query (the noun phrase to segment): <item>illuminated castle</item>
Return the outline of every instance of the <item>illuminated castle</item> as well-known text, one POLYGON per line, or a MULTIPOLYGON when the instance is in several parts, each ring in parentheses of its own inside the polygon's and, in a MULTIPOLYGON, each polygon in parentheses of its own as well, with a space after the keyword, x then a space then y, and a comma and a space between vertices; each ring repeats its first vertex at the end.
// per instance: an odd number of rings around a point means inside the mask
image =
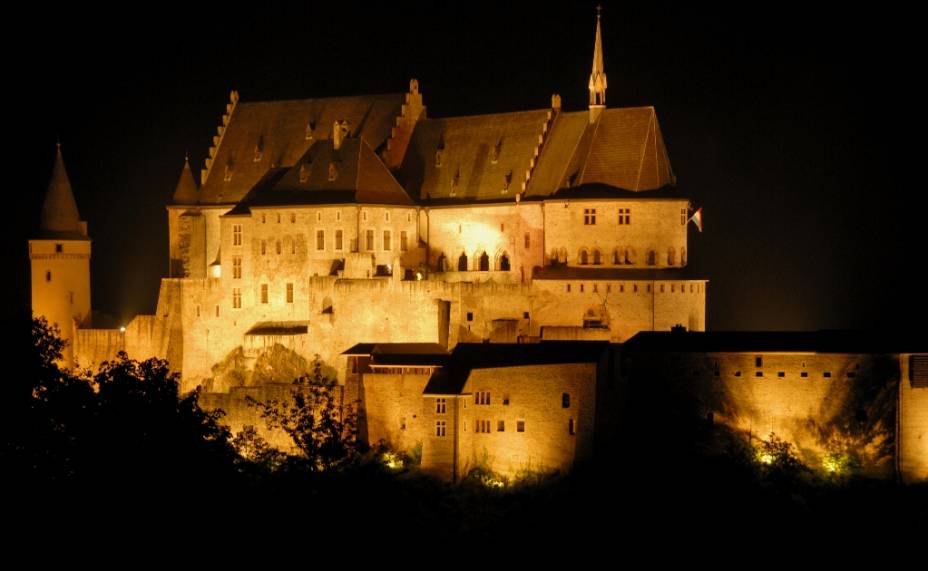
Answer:
POLYGON ((651 107, 608 109, 600 23, 597 18, 588 110, 564 111, 556 93, 547 108, 479 116, 429 118, 417 80, 402 94, 259 102, 243 101, 233 90, 197 185, 189 165, 185 163, 168 213, 170 270, 162 282, 155 315, 138 315, 122 330, 88 329, 90 239, 79 217, 59 152, 43 213, 42 233, 29 244, 33 267, 33 309, 58 324, 74 348, 64 357, 67 365, 92 366, 124 349, 132 358, 163 357, 181 374, 184 388, 205 387, 204 402, 227 409, 232 427, 259 423, 240 397, 280 392, 317 355, 334 369, 348 397, 364 403, 369 438, 409 449, 421 443, 423 460, 444 476, 460 475, 481 454, 496 458, 495 468, 514 473, 524 466, 563 467, 589 454, 597 413, 608 401, 597 397, 598 386, 614 375, 608 344, 579 345, 579 341, 623 342, 641 331, 705 330, 706 280, 686 276, 690 201, 678 191, 655 110, 651 107), (530 349, 510 345, 473 350, 466 343, 523 344, 560 341, 530 349), (480 363, 467 363, 469 356, 494 364, 492 374, 477 373, 480 363), (466 452, 457 441, 465 430, 470 434, 466 452))

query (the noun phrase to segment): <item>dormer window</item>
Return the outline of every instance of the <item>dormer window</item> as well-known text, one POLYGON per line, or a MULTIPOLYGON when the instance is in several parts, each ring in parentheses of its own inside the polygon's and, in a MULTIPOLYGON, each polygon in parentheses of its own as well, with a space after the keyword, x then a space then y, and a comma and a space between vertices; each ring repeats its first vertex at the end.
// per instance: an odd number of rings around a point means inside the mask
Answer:
POLYGON ((444 150, 440 148, 436 151, 435 156, 435 167, 439 169, 442 165, 443 151, 444 150))
POLYGON ((460 169, 458 169, 455 174, 453 178, 450 192, 450 196, 455 196, 459 185, 460 173, 460 169))
POLYGON ((254 162, 261 162, 263 155, 263 137, 259 137, 254 150, 254 162))
POLYGON ((336 166, 334 162, 330 162, 328 169, 328 181, 335 181, 338 176, 338 171, 336 166))
POLYGON ((303 163, 300 167, 299 174, 299 183, 307 183, 309 176, 309 169, 307 164, 303 163))
POLYGON ((227 182, 231 181, 232 177, 232 170, 231 165, 227 164, 224 169, 224 181, 227 182))
POLYGON ((503 187, 500 194, 504 194, 508 193, 511 184, 512 176, 512 171, 510 170, 504 177, 504 182, 503 187))
POLYGON ((305 135, 305 140, 312 141, 314 137, 315 122, 311 120, 306 124, 305 135))

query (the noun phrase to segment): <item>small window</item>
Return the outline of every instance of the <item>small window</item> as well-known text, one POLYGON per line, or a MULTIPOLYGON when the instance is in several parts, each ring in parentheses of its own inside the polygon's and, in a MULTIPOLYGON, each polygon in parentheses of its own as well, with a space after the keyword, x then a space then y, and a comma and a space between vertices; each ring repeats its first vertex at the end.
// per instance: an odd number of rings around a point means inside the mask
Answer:
POLYGON ((759 368, 763 366, 763 360, 761 356, 756 356, 755 359, 755 367, 759 368))
POLYGON ((233 246, 242 246, 242 225, 236 223, 233 227, 233 246))
POLYGON ((523 420, 518 420, 517 423, 517 432, 521 433, 525 432, 525 421, 523 420))
POLYGON ((778 378, 784 378, 785 376, 785 372, 783 371, 779 371, 777 374, 778 378))
POLYGON ((294 213, 290 213, 290 223, 292 224, 296 223, 296 214, 294 213))
POLYGON ((803 371, 800 373, 800 377, 802 378, 806 378, 808 377, 808 373, 807 371, 803 371))
POLYGON ((343 230, 335 230, 335 251, 339 251, 343 250, 343 230))
POLYGON ((219 317, 220 313, 220 307, 221 306, 217 305, 215 307, 215 316, 218 317, 219 317))
POLYGON ((756 371, 755 376, 758 377, 762 377, 764 376, 762 371, 756 371))
POLYGON ((497 432, 505 432, 505 421, 503 420, 498 420, 497 425, 497 432))
POLYGON ((277 223, 280 224, 281 222, 281 214, 279 213, 276 214, 277 218, 277 223))
POLYGON ((49 282, 52 280, 52 275, 51 271, 47 271, 46 274, 46 281, 49 282))
POLYGON ((571 292, 571 284, 567 284, 566 287, 567 294, 571 292))
POLYGON ((446 414, 446 398, 437 398, 436 401, 436 414, 446 414))
POLYGON ((446 434, 446 421, 442 420, 438 420, 440 421, 436 421, 436 437, 444 437, 446 434))
POLYGON ((569 393, 564 392, 566 393, 562 393, 562 408, 566 409, 570 407, 570 397, 569 393))
POLYGON ((294 302, 294 283, 286 283, 286 303, 291 304, 294 302))
POLYGON ((568 424, 568 434, 572 436, 576 434, 575 429, 575 422, 573 418, 570 418, 568 424))
POLYGON ((829 371, 825 371, 824 374, 824 378, 831 378, 831 372, 829 371))
POLYGON ((529 312, 523 312, 523 319, 529 319, 530 317, 530 316, 529 312))
POLYGON ((408 248, 407 243, 407 232, 405 231, 401 231, 400 236, 400 251, 402 252, 406 252, 408 248))
POLYGON ((467 312, 466 318, 468 322, 472 322, 473 320, 473 312, 467 312))
POLYGON ((618 225, 630 225, 630 208, 620 208, 618 211, 618 225))
POLYGON ((336 211, 336 221, 341 221, 342 214, 340 210, 336 211))
POLYGON ((362 212, 362 219, 365 223, 368 219, 368 215, 367 211, 363 211, 365 212, 362 212))
POLYGON ((260 299, 262 304, 267 304, 268 302, 268 284, 261 284, 260 295, 260 299))
POLYGON ((280 240, 276 241, 276 254, 279 255, 282 253, 282 246, 280 240))
POLYGON ((366 250, 370 251, 374 251, 374 230, 367 230, 365 235, 366 241, 366 250))
POLYGON ((262 213, 261 216, 261 223, 264 224, 266 223, 266 213, 262 213))
POLYGON ((321 222, 322 220, 322 212, 321 210, 316 212, 316 220, 317 222, 321 222))
POLYGON ((596 225, 596 209, 584 209, 584 225, 596 225))
POLYGON ((233 279, 241 279, 242 275, 242 258, 239 256, 234 256, 232 262, 233 260, 233 279))
POLYGON ((736 371, 734 374, 735 377, 741 377, 741 371, 736 371))
POLYGON ((232 304, 233 308, 237 309, 241 309, 241 288, 233 288, 232 293, 232 304))
POLYGON ((406 417, 401 417, 400 424, 400 430, 406 430, 406 417))
POLYGON ((383 230, 383 251, 391 251, 391 232, 388 230, 383 230))
POLYGON ((316 247, 317 251, 321 251, 325 249, 325 231, 321 229, 316 231, 316 247))
POLYGON ((389 211, 385 211, 385 222, 390 222, 391 218, 389 217, 391 216, 389 211))
POLYGON ((55 252, 58 253, 62 253, 63 251, 63 244, 59 243, 58 242, 55 246, 55 252))
POLYGON ((508 406, 510 403, 510 398, 508 394, 504 394, 502 398, 502 403, 504 406, 508 406))
POLYGON ((260 249, 261 255, 266 255, 266 241, 264 240, 262 240, 260 249))

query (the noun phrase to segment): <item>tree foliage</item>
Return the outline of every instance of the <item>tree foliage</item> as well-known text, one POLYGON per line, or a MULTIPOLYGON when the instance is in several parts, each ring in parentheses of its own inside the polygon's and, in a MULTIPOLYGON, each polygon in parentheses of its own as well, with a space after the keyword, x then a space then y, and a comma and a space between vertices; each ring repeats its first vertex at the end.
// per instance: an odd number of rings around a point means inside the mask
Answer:
POLYGON ((311 372, 294 380, 290 400, 272 399, 263 403, 249 397, 249 402, 258 408, 269 429, 283 431, 289 438, 298 454, 293 459, 311 472, 321 472, 345 467, 357 461, 361 451, 361 444, 358 438, 358 413, 356 404, 343 403, 342 394, 334 379, 324 374, 322 361, 317 357, 311 365, 311 372))

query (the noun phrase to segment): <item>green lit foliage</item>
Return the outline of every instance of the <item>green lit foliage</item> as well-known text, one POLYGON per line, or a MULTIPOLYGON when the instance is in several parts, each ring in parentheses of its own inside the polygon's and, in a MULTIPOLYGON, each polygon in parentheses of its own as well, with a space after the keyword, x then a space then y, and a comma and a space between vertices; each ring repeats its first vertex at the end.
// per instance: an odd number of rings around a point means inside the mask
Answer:
POLYGON ((808 468, 801 462, 792 444, 780 438, 772 431, 766 440, 760 440, 754 447, 754 458, 761 476, 767 478, 776 478, 796 476, 804 472, 808 472, 808 468))
POLYGON ((298 464, 312 473, 344 468, 358 461, 361 450, 361 444, 358 438, 357 406, 342 403, 340 387, 336 386, 334 378, 325 374, 324 364, 317 358, 312 362, 310 374, 299 377, 294 381, 290 399, 282 400, 277 399, 261 402, 249 397, 248 402, 258 408, 269 429, 283 431, 290 439, 298 454, 290 457, 290 464, 298 464))

